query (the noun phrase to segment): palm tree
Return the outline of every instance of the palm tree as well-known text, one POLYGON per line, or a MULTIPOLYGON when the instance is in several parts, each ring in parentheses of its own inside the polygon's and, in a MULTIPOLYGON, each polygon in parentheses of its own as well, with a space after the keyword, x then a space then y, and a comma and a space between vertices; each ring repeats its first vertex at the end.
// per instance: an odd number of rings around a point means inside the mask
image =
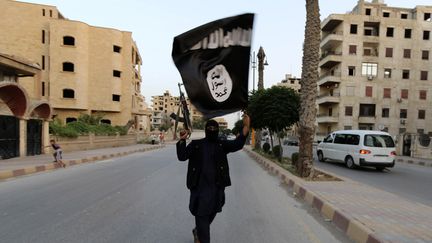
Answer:
POLYGON ((319 4, 318 0, 306 0, 306 18, 305 37, 303 49, 302 71, 301 84, 301 103, 299 127, 299 132, 300 136, 299 141, 299 158, 297 164, 297 171, 301 177, 306 177, 313 176, 313 140, 315 132, 316 109, 317 83, 319 76, 318 69, 319 61, 320 35, 321 31, 320 22, 319 4))

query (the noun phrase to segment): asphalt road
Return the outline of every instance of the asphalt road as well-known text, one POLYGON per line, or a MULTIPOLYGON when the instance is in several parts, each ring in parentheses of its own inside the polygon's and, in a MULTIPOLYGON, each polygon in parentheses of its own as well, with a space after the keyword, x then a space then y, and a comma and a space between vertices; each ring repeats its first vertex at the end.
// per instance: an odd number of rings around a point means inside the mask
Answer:
MULTIPOLYGON (((41 242, 45 243, 54 242, 144 242, 173 243, 192 242, 191 230, 195 221, 188 211, 188 192, 185 185, 186 164, 176 161, 174 146, 168 145, 166 149, 142 153, 136 153, 125 157, 76 166, 54 171, 36 174, 6 181, 0 183, 0 242, 41 242)), ((349 240, 313 210, 291 197, 286 187, 251 160, 243 151, 230 156, 231 172, 233 185, 226 190, 227 201, 222 213, 217 216, 212 226, 212 242, 220 243, 305 242, 349 242, 349 240)))
MULTIPOLYGON (((358 168, 351 170, 345 167, 344 163, 330 162, 318 162, 315 151, 314 150, 315 162, 315 167, 323 169, 332 172, 336 174, 392 193, 416 202, 418 202, 432 207, 432 168, 416 165, 397 163, 395 167, 387 169, 382 172, 377 171, 375 168, 367 167, 358 168)), ((284 150, 284 156, 290 156, 293 152, 298 151, 298 147, 292 146, 283 146, 284 150)))

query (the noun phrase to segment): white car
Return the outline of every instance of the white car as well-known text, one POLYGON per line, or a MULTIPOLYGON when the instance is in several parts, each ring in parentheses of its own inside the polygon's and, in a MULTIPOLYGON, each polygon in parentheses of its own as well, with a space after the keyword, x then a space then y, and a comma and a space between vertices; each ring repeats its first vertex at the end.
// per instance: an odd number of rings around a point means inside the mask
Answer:
POLYGON ((348 168, 353 168, 357 166, 370 166, 374 167, 378 170, 382 170, 387 167, 394 167, 396 154, 394 141, 388 133, 379 131, 361 130, 343 130, 341 131, 336 131, 328 135, 317 147, 317 153, 319 161, 323 162, 328 159, 345 163, 348 168))

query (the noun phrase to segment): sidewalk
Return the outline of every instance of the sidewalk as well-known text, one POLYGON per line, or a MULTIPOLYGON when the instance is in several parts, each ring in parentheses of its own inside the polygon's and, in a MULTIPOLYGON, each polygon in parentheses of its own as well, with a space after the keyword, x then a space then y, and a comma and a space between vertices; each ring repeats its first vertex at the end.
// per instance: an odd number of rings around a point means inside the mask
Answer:
POLYGON ((432 207, 411 201, 395 195, 339 176, 344 181, 322 182, 311 182, 303 180, 293 175, 271 161, 266 159, 252 151, 250 147, 245 147, 245 151, 255 160, 268 170, 276 175, 292 189, 294 195, 303 200, 308 204, 319 211, 322 216, 327 220, 332 221, 335 226, 347 234, 347 236, 356 242, 367 243, 383 242, 418 243, 423 243, 432 242, 432 207))
MULTIPOLYGON (((4 160, 0 160, 0 180, 45 171, 61 168, 55 163, 53 163, 53 158, 52 154, 41 154, 43 155, 30 156, 13 158, 4 160)), ((139 144, 135 145, 120 147, 115 147, 83 151, 63 152, 63 162, 68 166, 96 161, 125 155, 137 152, 143 152, 164 147, 164 145, 158 145, 139 144)))
POLYGON ((397 156, 396 158, 396 162, 410 164, 420 165, 430 167, 432 167, 432 159, 428 159, 416 158, 405 156, 397 156))

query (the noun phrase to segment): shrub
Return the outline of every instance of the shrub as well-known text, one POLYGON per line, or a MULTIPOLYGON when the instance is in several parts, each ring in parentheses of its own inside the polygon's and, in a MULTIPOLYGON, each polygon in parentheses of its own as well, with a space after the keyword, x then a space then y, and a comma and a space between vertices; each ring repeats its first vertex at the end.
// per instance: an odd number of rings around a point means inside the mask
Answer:
POLYGON ((270 144, 266 142, 266 143, 263 144, 263 148, 264 152, 269 153, 270 149, 270 144))
POLYGON ((299 153, 296 152, 292 154, 291 158, 292 164, 297 164, 299 153))
POLYGON ((279 158, 280 157, 281 157, 283 151, 280 145, 276 145, 278 146, 274 146, 272 151, 274 156, 279 158))

